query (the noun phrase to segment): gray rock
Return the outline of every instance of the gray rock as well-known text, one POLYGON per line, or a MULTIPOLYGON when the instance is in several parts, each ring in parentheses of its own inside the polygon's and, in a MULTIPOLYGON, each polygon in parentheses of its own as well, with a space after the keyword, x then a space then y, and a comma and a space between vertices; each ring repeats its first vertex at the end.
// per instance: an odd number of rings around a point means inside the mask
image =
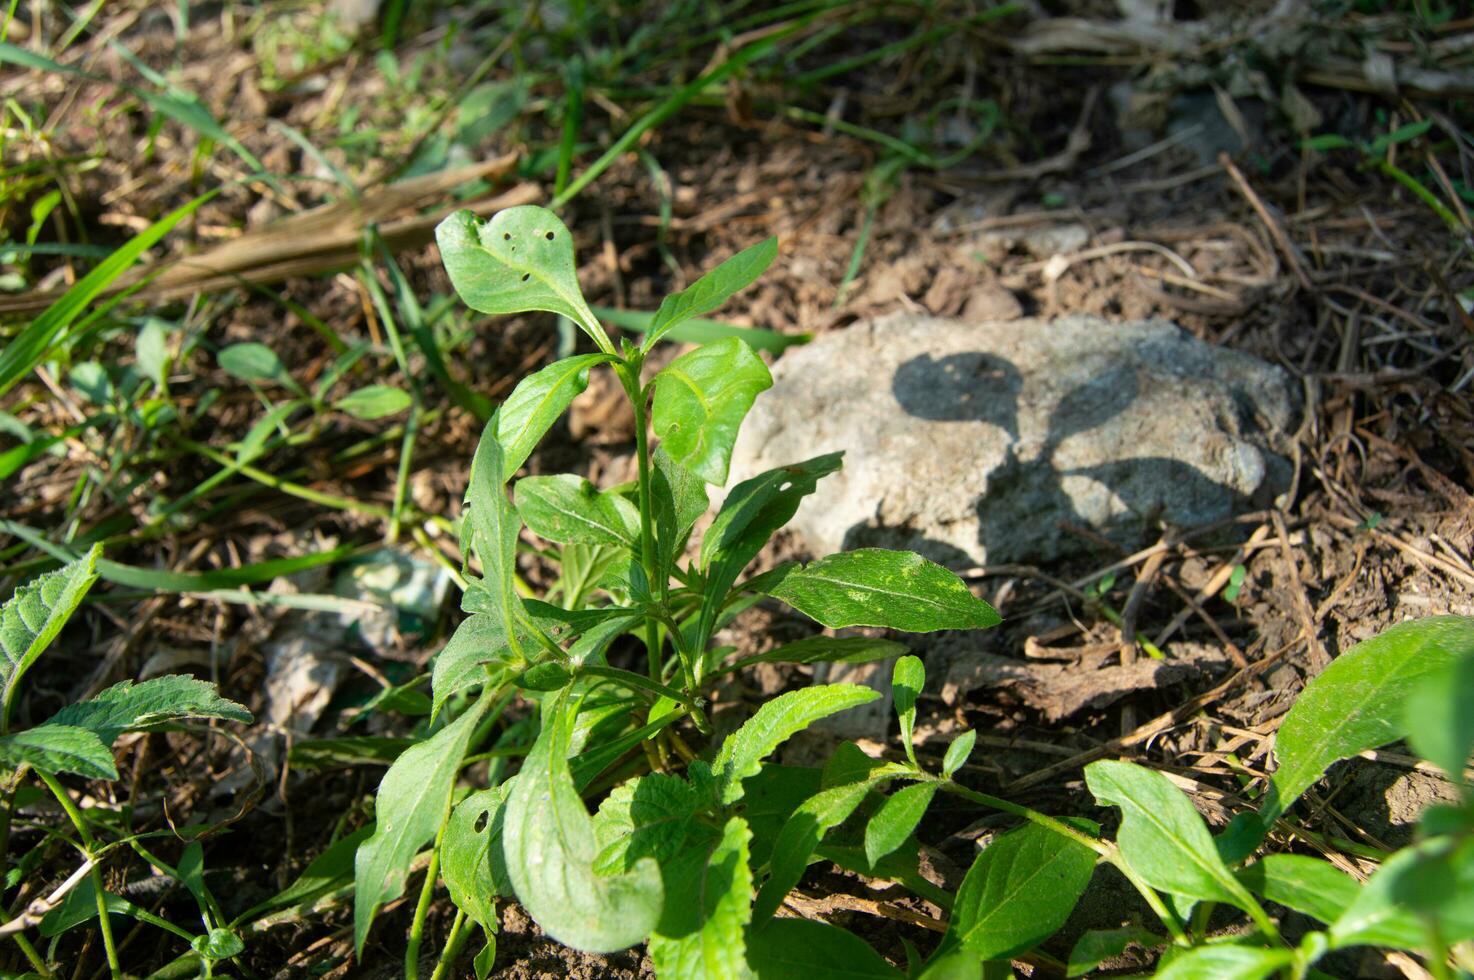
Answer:
POLYGON ((735 449, 732 481, 836 449, 846 451, 844 470, 824 480, 799 511, 793 525, 816 555, 863 546, 908 548, 953 565, 1040 561, 1077 551, 1083 542, 1058 527, 1065 521, 1095 529, 1129 548, 1158 533, 1158 525, 1197 526, 1267 503, 1288 487, 1291 469, 1283 457, 1298 417, 1297 391, 1288 374, 1247 354, 1206 345, 1165 320, 1113 323, 1086 316, 969 323, 901 314, 830 333, 785 354, 774 368, 775 387, 758 399, 735 449))

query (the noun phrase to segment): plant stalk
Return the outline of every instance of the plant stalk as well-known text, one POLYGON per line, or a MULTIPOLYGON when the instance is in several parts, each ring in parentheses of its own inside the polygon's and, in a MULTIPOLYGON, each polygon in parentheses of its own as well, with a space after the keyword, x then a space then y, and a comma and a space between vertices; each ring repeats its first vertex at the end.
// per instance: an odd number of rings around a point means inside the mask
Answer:
POLYGON ((433 895, 439 867, 441 844, 447 821, 442 820, 440 828, 437 832, 421 891, 417 903, 406 949, 404 967, 406 980, 418 980, 418 959, 423 937, 424 928, 433 895))
MULTIPOLYGON (((37 769, 36 774, 53 794, 76 829, 84 847, 86 858, 96 861, 100 856, 96 843, 87 826, 84 817, 66 790, 53 775, 37 769)), ((99 919, 99 926, 103 941, 110 973, 114 980, 119 980, 123 975, 111 927, 104 882, 99 865, 94 864, 90 872, 90 876, 94 889, 99 919)))
POLYGON ((466 918, 465 911, 458 909, 450 932, 430 980, 442 980, 453 965, 458 956, 467 934, 464 929, 466 918))

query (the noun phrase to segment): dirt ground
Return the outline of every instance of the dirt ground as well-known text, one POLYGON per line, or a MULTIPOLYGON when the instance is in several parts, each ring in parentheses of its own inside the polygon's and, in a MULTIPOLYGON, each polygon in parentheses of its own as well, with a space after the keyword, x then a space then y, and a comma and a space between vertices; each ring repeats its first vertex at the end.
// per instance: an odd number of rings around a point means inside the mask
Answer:
MULTIPOLYGON (((1340 69, 1342 41, 1403 62, 1434 59, 1425 42, 1469 38, 1474 22, 1451 20, 1411 38, 1396 13, 1309 13, 1293 22, 1320 39, 1280 52, 1255 30, 1272 14, 1268 4, 1174 5, 1182 48, 1028 44, 1043 23, 1121 22, 1113 3, 1054 2, 794 91, 788 78, 911 36, 912 24, 868 18, 775 71, 742 75, 658 125, 560 212, 577 239, 581 279, 592 304, 642 310, 761 235, 780 236, 779 262, 720 317, 789 334, 819 333, 901 309, 987 319, 1078 313, 1171 319, 1203 341, 1253 353, 1299 378, 1305 402, 1284 506, 1211 528, 1172 528, 1131 555, 1079 528, 1083 557, 1042 565, 967 569, 968 579, 1006 618, 1000 629, 918 642, 936 680, 919 724, 923 755, 969 725, 982 747, 963 774, 981 789, 1048 811, 1102 816, 1083 789, 1080 767, 1102 756, 1143 759, 1189 791, 1215 830, 1246 805, 1245 786, 1270 769, 1274 730, 1306 680, 1354 643, 1406 618, 1474 611, 1474 331, 1470 227, 1458 195, 1441 195, 1435 172, 1462 188, 1474 159, 1466 95, 1376 90, 1340 69), (1286 106, 1327 130, 1367 139, 1431 118, 1452 150, 1417 141, 1385 152, 1423 175, 1464 223, 1461 231, 1356 152, 1306 149, 1286 106), (1201 667, 1146 682, 1124 675, 1122 636, 1135 632, 1206 652, 1201 667), (891 151, 854 130, 913 131, 960 159, 877 177, 891 151), (967 667, 978 650, 1024 662, 1037 683, 1000 683, 967 667), (1117 628, 1084 593, 1107 566, 1118 566, 1110 600, 1127 624, 1117 628), (1245 569, 1232 600, 1222 594, 1235 566, 1245 569), (995 103, 992 131, 970 104, 995 103)), ((420 16, 394 54, 403 67, 430 51, 417 95, 387 79, 370 37, 300 69, 270 62, 261 19, 229 4, 196 4, 181 47, 169 4, 121 3, 98 18, 67 60, 104 79, 137 78, 110 39, 199 96, 282 184, 241 183, 243 161, 219 149, 202 161, 194 135, 171 123, 154 133, 111 84, 9 67, 0 90, 45 104, 56 125, 47 152, 95 160, 66 181, 86 244, 113 246, 207 187, 227 187, 156 254, 173 262, 343 195, 329 163, 375 198, 387 176, 425 150, 395 122, 440 104, 478 59, 444 42, 458 7, 420 16), (368 134, 314 156, 300 145, 355 131, 368 134)), ((225 569, 342 544, 383 542, 384 520, 236 478, 213 490, 176 523, 151 524, 150 498, 176 498, 217 470, 209 460, 142 433, 126 447, 77 437, 14 475, 4 516, 29 527, 94 529, 123 536, 108 556, 141 568, 225 569), (122 461, 131 490, 76 502, 77 480, 122 461)), ((208 881, 240 909, 287 885, 332 840, 364 823, 380 766, 278 767, 268 722, 238 736, 215 730, 135 737, 120 757, 120 783, 75 783, 149 831, 218 823, 204 841, 208 881)), ((270 647, 311 614, 197 596, 119 594, 87 607, 32 682, 22 724, 125 677, 191 669, 261 714, 270 647)), ((128 309, 185 323, 206 346, 175 367, 172 396, 191 411, 190 439, 224 450, 261 415, 261 401, 204 351, 238 341, 267 342, 305 384, 324 374, 334 354, 325 336, 383 341, 385 325, 361 276, 289 271, 256 287, 138 296, 128 309)), ((1415 813, 1450 787, 1395 749, 1337 767, 1301 807, 1305 828, 1379 847, 1405 842, 1415 813)), ((292 738, 407 733, 414 719, 389 712, 356 718, 368 696, 424 666, 458 616, 452 595, 424 622, 375 645, 356 634, 336 647, 332 683, 308 690, 320 717, 292 738)), ((258 977, 398 976, 412 894, 380 915, 361 965, 352 959, 351 898, 250 935, 243 961, 258 977)), ((402 440, 340 416, 256 464, 300 487, 381 507, 392 503, 402 440)), ((846 924, 902 965, 905 942, 934 947, 941 911, 886 884, 815 865, 790 910, 846 924)), ((444 331, 462 337, 451 373, 492 400, 560 349, 550 317, 456 317, 444 331)), ((518 121, 458 149, 465 164, 518 153, 522 162, 472 189, 473 201, 514 193, 547 202, 553 181, 526 161, 559 139, 553 121, 534 110, 562 92, 558 72, 527 51, 535 79, 518 121)), ((621 480, 634 447, 618 390, 595 384, 529 467, 621 480)), ((408 493, 421 512, 455 518, 479 424, 440 392, 416 439, 408 493)), ((496 976, 645 977, 654 973, 638 952, 590 958, 556 947, 512 906, 506 909, 496 976)), ((955 888, 978 842, 1004 822, 958 805, 937 809, 919 833, 934 880, 955 888)), ((34 378, 8 395, 4 408, 38 432, 66 430, 78 406, 34 378)), ((423 229, 393 244, 411 290, 425 304, 451 290, 423 229)), ((1083 928, 1121 925, 1131 898, 1103 874, 1051 951, 1061 956, 1083 928)), ((188 894, 153 888, 140 861, 109 861, 110 884, 163 916, 192 916, 188 894)), ((728 634, 744 653, 803 634, 777 605, 755 609, 728 634)), ((806 670, 761 669, 717 693, 718 704, 750 704, 806 680, 806 670)), ((612 95, 586 110, 587 165, 631 120, 612 95)), ((182 943, 148 928, 129 938, 124 958, 141 975, 180 955, 182 943)), ((25 288, 0 297, 3 312, 74 279, 65 259, 37 258, 25 288)), ((81 930, 60 939, 82 977, 103 965, 99 945, 81 930)), ((455 912, 441 895, 424 946, 437 953, 455 912)), ((129 359, 133 342, 123 331, 103 337, 94 356, 129 359)), ((449 535, 400 542, 460 561, 449 535)), ((391 212, 409 222, 445 205, 449 195, 391 212)), ((1364 976, 1395 968, 1371 956, 1338 967, 1364 976)), ((11 238, 29 217, 19 204, 0 214, 11 238)), ((66 873, 51 861, 22 900, 66 873)), ((1452 54, 1440 69, 1468 80, 1469 64, 1452 54)), ((306 25, 318 7, 284 4, 306 25)), ((38 843, 38 819, 15 832, 38 843)), ((8 565, 36 556, 15 546, 8 565)))

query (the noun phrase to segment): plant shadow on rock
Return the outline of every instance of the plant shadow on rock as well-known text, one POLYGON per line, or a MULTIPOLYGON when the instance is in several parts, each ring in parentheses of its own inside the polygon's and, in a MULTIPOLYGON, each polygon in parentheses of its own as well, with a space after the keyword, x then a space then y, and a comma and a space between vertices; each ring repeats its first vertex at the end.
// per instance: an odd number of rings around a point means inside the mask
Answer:
MULTIPOLYGON (((915 418, 938 422, 984 422, 1001 428, 1011 439, 1004 463, 991 472, 976 502, 979 543, 990 552, 1005 551, 1005 560, 1035 560, 1059 557, 1048 550, 1027 554, 1029 534, 1067 524, 1091 528, 1127 548, 1162 520, 1165 509, 1226 517, 1266 503, 1288 483, 1288 464, 1268 453, 1263 460, 1241 459, 1243 465, 1270 469, 1253 498, 1206 475, 1189 462, 1160 455, 1125 458, 1094 465, 1073 467, 1059 463, 1060 449, 1067 440, 1086 435, 1126 412, 1143 394, 1143 373, 1128 364, 1111 369, 1066 394, 1051 411, 1042 443, 1025 437, 1020 426, 1024 378, 1013 362, 993 354, 974 350, 936 358, 926 353, 904 362, 892 376, 892 393, 902 409, 915 418), (1097 515, 1081 514, 1080 499, 1097 497, 1097 515)), ((881 545, 915 547, 935 560, 955 566, 975 564, 963 550, 934 540, 917 541, 903 528, 885 528, 866 523, 853 526, 846 534, 845 548, 881 545)), ((1252 412, 1246 405, 1235 422, 1243 432, 1257 429, 1252 412)), ((1171 428, 1174 420, 1164 419, 1150 426, 1171 428)), ((1141 443, 1158 442, 1144 428, 1141 443)))

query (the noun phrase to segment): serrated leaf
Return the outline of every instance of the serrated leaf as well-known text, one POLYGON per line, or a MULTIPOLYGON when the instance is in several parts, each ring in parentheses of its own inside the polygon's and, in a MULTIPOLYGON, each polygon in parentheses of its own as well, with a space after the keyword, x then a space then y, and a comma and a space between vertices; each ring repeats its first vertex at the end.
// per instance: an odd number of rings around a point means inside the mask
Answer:
POLYGON ((377 909, 403 894, 409 868, 417 852, 434 837, 446 817, 457 774, 471 738, 491 699, 484 700, 428 739, 404 751, 384 775, 376 795, 374 834, 358 849, 355 862, 354 939, 359 957, 377 909))
POLYGON ((1068 958, 1067 976, 1074 977, 1088 973, 1106 960, 1121 955, 1134 943, 1150 949, 1165 944, 1167 939, 1142 928, 1126 927, 1112 930, 1088 930, 1077 940, 1068 958))
POLYGON ((109 746, 123 732, 189 718, 212 718, 249 724, 254 720, 252 714, 242 706, 220 696, 213 684, 183 675, 167 675, 138 683, 123 681, 106 689, 90 700, 62 707, 46 724, 68 725, 92 730, 109 746))
POLYGON ((1438 766, 1455 782, 1466 782, 1465 769, 1474 746, 1474 650, 1457 658, 1454 663, 1428 676, 1409 692, 1406 703, 1404 725, 1409 743, 1424 758, 1438 766))
POLYGON ((493 877, 491 855, 494 835, 501 833, 499 815, 509 788, 504 784, 495 788, 478 791, 470 795, 453 810, 441 840, 440 870, 453 903, 484 929, 495 931, 497 924, 496 897, 510 893, 510 882, 497 882, 493 877))
POLYGON ((872 868, 883 857, 898 849, 914 831, 924 816, 938 787, 936 782, 922 782, 903 787, 888 797, 867 824, 864 839, 866 859, 872 868))
POLYGON ((709 851, 700 852, 676 892, 667 881, 667 894, 674 900, 674 909, 669 903, 658 928, 649 943, 649 952, 658 975, 694 980, 742 980, 752 975, 747 965, 744 931, 751 917, 752 885, 748 848, 752 835, 742 817, 733 815, 725 825, 721 838, 709 851))
POLYGON ((516 668, 503 628, 498 618, 491 614, 475 613, 463 621, 435 659, 432 671, 432 720, 437 717, 446 700, 460 692, 485 683, 491 678, 487 668, 491 663, 516 668))
POLYGON ((734 337, 692 350, 674 360, 654 377, 653 429, 671 459, 711 484, 722 485, 726 482, 731 455, 741 423, 759 393, 773 385, 766 364, 740 339, 734 337))
POLYGON ((402 389, 391 385, 375 384, 355 390, 335 403, 335 407, 361 420, 376 420, 407 410, 412 404, 412 397, 402 389))
POLYGON ((970 729, 959 736, 950 744, 944 756, 942 768, 942 773, 945 778, 951 778, 969 759, 976 743, 977 735, 976 730, 970 729))
POLYGON ((981 960, 1006 958, 1048 938, 1064 924, 1092 877, 1097 855, 1091 848, 1034 824, 1028 824, 995 838, 974 861, 956 895, 949 932, 963 948, 981 960))
POLYGON ((1356 898, 1361 888, 1360 883, 1325 860, 1302 855, 1273 854, 1237 871, 1237 878, 1255 894, 1326 923, 1335 922, 1356 898))
POLYGON ((1215 944, 1191 949, 1174 955, 1169 962, 1156 973, 1157 980, 1258 980, 1272 975, 1294 961, 1294 953, 1290 950, 1223 944, 1215 944))
POLYGON ((769 921, 748 933, 748 962, 758 980, 899 980, 903 975, 860 938, 845 930, 829 924, 801 918, 782 918, 769 921))
POLYGON ((578 395, 587 389, 591 367, 615 360, 608 354, 586 354, 561 359, 522 379, 499 408, 498 438, 503 449, 505 474, 509 477, 521 467, 543 437, 578 395))
POLYGON ((14 697, 21 678, 59 633, 97 578, 96 566, 101 553, 101 545, 94 545, 85 556, 54 571, 42 575, 19 587, 0 609, 0 683, 0 730, 7 726, 14 697))
POLYGON ((611 492, 601 492, 584 478, 569 474, 525 477, 515 484, 515 504, 522 521, 535 533, 546 540, 562 544, 606 544, 637 548, 640 536, 640 515, 634 504, 624 496, 611 492))
POLYGON ((1430 949, 1429 924, 1437 925, 1439 942, 1446 947, 1474 938, 1474 838, 1431 838, 1404 848, 1390 856, 1362 887, 1354 900, 1327 930, 1333 949, 1364 944, 1418 950, 1430 949))
POLYGON ((502 210, 485 223, 469 210, 456 211, 437 226, 436 236, 443 262, 458 296, 471 308, 487 314, 506 314, 531 311, 546 311, 566 316, 592 337, 604 352, 612 352, 612 347, 584 299, 577 278, 572 236, 561 220, 551 211, 530 204, 502 210))
POLYGON ((691 832, 696 813, 702 804, 701 794, 685 779, 669 774, 651 773, 627 781, 616 787, 599 807, 593 823, 600 851, 593 867, 599 874, 615 874, 632 869, 641 859, 652 858, 663 865, 681 849, 691 832))
POLYGON ((1396 625, 1341 655, 1309 683, 1286 716, 1276 736, 1275 753, 1279 763, 1260 811, 1262 824, 1267 827, 1324 773, 1329 764, 1406 736, 1406 705, 1408 697, 1431 675, 1449 668, 1457 658, 1474 653, 1474 617, 1442 616, 1396 625))
POLYGON ((917 701, 925 682, 925 666, 919 658, 909 654, 899 658, 894 665, 892 681, 893 705, 898 717, 902 745, 909 760, 915 765, 915 755, 913 733, 917 701))
POLYGON ((789 737, 820 719, 875 700, 880 695, 871 688, 850 684, 817 685, 785 693, 763 704, 753 716, 724 740, 712 766, 717 782, 720 802, 725 806, 734 803, 742 797, 741 781, 759 772, 760 762, 789 737))
POLYGON ((27 765, 52 775, 67 772, 93 778, 113 780, 118 777, 110 745, 89 729, 57 724, 44 724, 29 730, 0 737, 0 766, 13 771, 27 765))
POLYGON ((1246 910, 1256 907, 1253 898, 1222 861, 1205 823, 1190 801, 1165 775, 1132 763, 1105 759, 1085 767, 1086 785, 1102 805, 1118 805, 1122 811, 1122 824, 1116 839, 1122 856, 1147 884, 1162 891, 1198 900, 1225 902, 1246 910))
POLYGON ((642 859, 618 875, 599 875, 593 868, 599 850, 593 823, 579 796, 566 761, 572 719, 563 717, 563 695, 545 702, 543 728, 517 778, 506 805, 503 843, 508 872, 520 903, 546 933, 564 944, 586 952, 613 952, 646 940, 660 919, 664 896, 659 869, 654 860, 642 859))
POLYGON ((976 629, 992 627, 1002 620, 988 603, 974 596, 957 575, 915 553, 882 549, 863 549, 831 555, 791 572, 766 592, 828 627, 875 626, 914 632, 927 632, 948 629, 976 629))
POLYGON ((740 252, 704 275, 684 290, 667 296, 661 303, 650 326, 642 348, 647 351, 670 330, 683 321, 714 311, 735 294, 754 282, 776 259, 778 243, 775 235, 740 252))
POLYGON ((298 386, 276 353, 266 345, 256 342, 247 342, 230 345, 218 352, 217 361, 222 370, 235 377, 250 382, 273 382, 296 390, 298 386))

